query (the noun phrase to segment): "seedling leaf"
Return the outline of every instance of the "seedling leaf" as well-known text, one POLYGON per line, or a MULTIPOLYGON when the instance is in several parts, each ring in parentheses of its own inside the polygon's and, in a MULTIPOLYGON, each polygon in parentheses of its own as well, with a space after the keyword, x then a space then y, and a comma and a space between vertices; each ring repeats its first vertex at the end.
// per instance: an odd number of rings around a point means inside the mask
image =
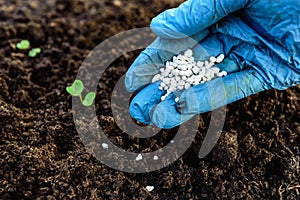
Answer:
POLYGON ((29 48, 30 46, 30 42, 27 40, 22 40, 18 43, 17 43, 16 47, 21 50, 25 50, 29 48))
POLYGON ((82 81, 80 80, 75 80, 73 84, 70 86, 66 87, 67 92, 73 96, 80 96, 83 90, 84 90, 84 86, 82 81))
POLYGON ((29 57, 34 57, 38 54, 41 53, 41 49, 39 48, 34 48, 30 50, 28 54, 29 57))
POLYGON ((89 92, 85 97, 82 103, 84 106, 91 106, 94 100, 96 95, 95 96, 95 92, 89 92))

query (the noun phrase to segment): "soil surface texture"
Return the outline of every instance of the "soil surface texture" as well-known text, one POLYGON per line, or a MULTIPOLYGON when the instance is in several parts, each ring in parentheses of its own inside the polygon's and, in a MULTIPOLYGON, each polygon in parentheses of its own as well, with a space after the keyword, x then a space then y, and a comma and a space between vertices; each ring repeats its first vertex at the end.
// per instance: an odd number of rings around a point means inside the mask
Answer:
MULTIPOLYGON (((92 49, 106 39, 121 32, 135 28, 149 26, 151 19, 164 10, 178 6, 182 0, 132 0, 128 1, 112 0, 0 0, 0 186, 0 199, 142 199, 288 199, 292 200, 300 199, 300 86, 292 87, 284 91, 272 90, 260 93, 231 104, 226 107, 226 121, 217 144, 205 158, 199 159, 198 153, 210 123, 211 112, 201 114, 198 121, 199 125, 196 136, 191 146, 177 161, 166 167, 156 171, 136 174, 118 171, 103 164, 87 151, 75 127, 73 117, 72 98, 66 91, 65 87, 72 84, 82 63, 92 49), (28 50, 19 50, 15 45, 23 39, 29 40, 32 47, 39 47, 43 51, 34 58, 28 56, 28 50), (155 186, 152 191, 147 191, 146 186, 155 186)), ((177 128, 160 131, 156 136, 146 139, 137 139, 126 134, 118 127, 111 111, 110 97, 114 86, 125 73, 141 50, 125 53, 110 65, 98 85, 95 103, 99 125, 103 128, 106 135, 113 143, 121 148, 135 152, 148 152, 159 149, 169 143, 176 134, 177 128)), ((116 116, 122 120, 125 116, 116 116)), ((87 73, 87 77, 93 76, 87 73)))

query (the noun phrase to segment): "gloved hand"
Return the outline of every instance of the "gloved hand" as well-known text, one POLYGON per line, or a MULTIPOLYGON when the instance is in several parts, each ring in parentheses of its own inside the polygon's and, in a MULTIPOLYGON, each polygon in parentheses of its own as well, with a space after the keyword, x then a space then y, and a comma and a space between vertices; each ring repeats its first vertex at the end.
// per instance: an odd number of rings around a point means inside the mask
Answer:
POLYGON ((207 112, 255 93, 273 88, 282 90, 300 83, 300 0, 279 1, 259 0, 190 0, 183 3, 177 8, 167 10, 153 19, 151 23, 151 28, 158 37, 149 47, 142 52, 129 69, 126 75, 125 83, 128 91, 140 90, 131 102, 130 113, 132 117, 146 124, 153 123, 160 128, 171 128, 188 120, 196 114, 207 112), (216 56, 222 53, 227 57, 217 67, 228 72, 228 76, 210 81, 190 88, 184 91, 178 91, 168 96, 165 101, 160 102, 160 97, 166 93, 158 89, 159 83, 151 83, 152 76, 157 74, 166 61, 171 59, 174 54, 179 53, 189 48, 193 49, 195 60, 207 60, 211 56, 216 56), (174 97, 179 96, 179 101, 175 104, 174 97))

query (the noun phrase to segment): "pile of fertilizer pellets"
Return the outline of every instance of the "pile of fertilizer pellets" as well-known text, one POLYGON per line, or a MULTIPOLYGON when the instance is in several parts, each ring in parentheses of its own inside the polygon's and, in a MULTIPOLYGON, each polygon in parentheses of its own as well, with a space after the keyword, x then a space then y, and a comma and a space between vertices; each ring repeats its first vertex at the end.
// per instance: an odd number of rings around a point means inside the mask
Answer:
MULTIPOLYGON (((162 81, 158 89, 168 91, 165 95, 161 97, 161 101, 165 100, 168 95, 173 92, 181 90, 185 90, 193 86, 195 86, 201 83, 207 82, 217 77, 227 76, 227 71, 219 71, 221 70, 214 65, 221 63, 224 59, 224 54, 220 54, 219 56, 215 57, 210 57, 209 61, 195 61, 192 50, 188 48, 184 53, 173 57, 173 61, 167 61, 164 68, 160 68, 160 73, 155 75, 152 80, 152 82, 162 81)), ((178 101, 179 97, 174 100, 178 101)))

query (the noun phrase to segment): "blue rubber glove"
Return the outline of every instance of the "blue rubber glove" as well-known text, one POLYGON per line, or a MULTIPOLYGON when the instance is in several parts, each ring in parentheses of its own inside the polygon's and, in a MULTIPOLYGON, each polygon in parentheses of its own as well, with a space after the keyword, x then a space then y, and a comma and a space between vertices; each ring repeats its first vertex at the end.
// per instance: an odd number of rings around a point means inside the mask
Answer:
POLYGON ((140 90, 131 102, 130 113, 132 117, 146 124, 153 123, 160 128, 171 128, 177 126, 191 118, 196 114, 210 111, 258 92, 273 88, 282 90, 300 83, 300 0, 277 1, 261 0, 188 0, 176 8, 165 11, 153 19, 151 25, 152 30, 158 37, 149 47, 142 52, 129 69, 126 75, 125 83, 128 91, 140 90), (159 83, 151 83, 152 76, 157 74, 167 60, 171 60, 172 56, 192 47, 196 60, 207 60, 211 56, 216 56, 222 53, 227 57, 217 67, 228 72, 228 76, 210 81, 190 88, 184 91, 178 91, 168 96, 165 101, 160 102, 160 97, 166 93, 158 89, 159 83), (179 100, 176 104, 174 99, 178 96, 179 100))

